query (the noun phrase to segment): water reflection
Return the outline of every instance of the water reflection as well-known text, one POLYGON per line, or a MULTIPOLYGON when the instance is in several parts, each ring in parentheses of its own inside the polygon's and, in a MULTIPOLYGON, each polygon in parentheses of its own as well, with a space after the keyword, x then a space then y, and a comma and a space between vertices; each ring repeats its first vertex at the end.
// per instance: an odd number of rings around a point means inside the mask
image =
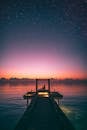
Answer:
MULTIPOLYGON (((6 96, 9 97, 13 97, 13 95, 16 97, 20 97, 26 93, 26 92, 31 91, 36 91, 35 84, 33 83, 31 84, 25 85, 11 86, 8 84, 4 86, 0 86, 0 97, 2 98, 6 98, 6 96)), ((85 86, 71 85, 73 86, 69 85, 68 86, 63 84, 62 85, 56 84, 51 84, 51 91, 55 91, 59 92, 65 96, 82 96, 80 95, 85 96, 87 95, 87 87, 85 86)), ((43 87, 41 86, 43 85, 39 84, 39 88, 43 87)), ((46 85, 46 90, 47 88, 47 83, 46 85)))
MULTIPOLYGON (((32 84, 24 85, 18 85, 18 86, 6 84, 5 86, 0 86, 0 121, 2 125, 0 126, 0 130, 7 130, 7 127, 10 130, 14 129, 15 126, 18 121, 24 112, 26 108, 26 100, 23 99, 23 95, 29 91, 35 91, 35 83, 30 83, 32 84), (4 124, 3 122, 5 122, 5 126, 4 124)), ((77 129, 78 130, 82 130, 82 128, 86 126, 86 123, 85 123, 87 120, 85 117, 87 116, 87 87, 83 85, 78 86, 74 85, 67 85, 69 86, 62 84, 61 85, 57 84, 51 83, 51 91, 57 91, 63 95, 64 97, 60 105, 61 108, 64 112, 75 125, 77 129), (85 122, 83 121, 84 119, 85 121, 85 122)), ((40 83, 39 86, 39 88, 42 87, 42 83, 40 83)), ((45 84, 46 88, 48 87, 46 82, 45 84)), ((85 128, 83 129, 85 130, 85 128)))

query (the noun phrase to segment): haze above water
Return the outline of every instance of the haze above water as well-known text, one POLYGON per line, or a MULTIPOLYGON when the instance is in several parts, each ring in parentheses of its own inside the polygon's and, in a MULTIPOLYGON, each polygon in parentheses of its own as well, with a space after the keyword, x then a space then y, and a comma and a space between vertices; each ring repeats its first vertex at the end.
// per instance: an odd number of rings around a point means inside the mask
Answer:
MULTIPOLYGON (((13 130, 18 121, 21 117, 26 109, 26 100, 23 99, 23 95, 30 90, 35 91, 35 84, 33 83, 29 83, 31 84, 24 86, 26 85, 18 85, 16 86, 7 84, 4 86, 0 86, 0 121, 2 125, 0 125, 0 130, 13 130)), ((87 114, 87 87, 84 85, 68 85, 52 83, 51 86, 51 91, 57 91, 61 93, 64 97, 61 101, 60 107, 65 113, 71 121, 77 130, 86 130, 87 114)), ((41 84, 39 84, 39 88, 43 85, 45 84, 43 83, 41 84)), ((46 87, 47 89, 47 85, 46 83, 46 87)))

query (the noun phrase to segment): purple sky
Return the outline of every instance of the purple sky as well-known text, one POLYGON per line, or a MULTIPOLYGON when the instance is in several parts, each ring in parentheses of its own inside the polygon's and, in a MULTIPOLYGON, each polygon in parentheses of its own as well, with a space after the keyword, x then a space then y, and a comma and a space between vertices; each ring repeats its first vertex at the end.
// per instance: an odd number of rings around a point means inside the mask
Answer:
POLYGON ((87 78, 87 59, 86 55, 87 51, 87 15, 87 10, 86 5, 87 7, 87 2, 84 0, 75 1, 77 0, 71 0, 71 2, 68 0, 64 0, 59 2, 59 4, 57 0, 52 1, 50 0, 45 0, 44 2, 40 0, 31 2, 33 1, 24 0, 12 1, 11 0, 7 1, 4 0, 3 3, 1 1, 0 6, 1 10, 0 17, 1 18, 0 23, 0 35, 1 33, 0 42, 0 77, 43 77, 70 78, 87 78))

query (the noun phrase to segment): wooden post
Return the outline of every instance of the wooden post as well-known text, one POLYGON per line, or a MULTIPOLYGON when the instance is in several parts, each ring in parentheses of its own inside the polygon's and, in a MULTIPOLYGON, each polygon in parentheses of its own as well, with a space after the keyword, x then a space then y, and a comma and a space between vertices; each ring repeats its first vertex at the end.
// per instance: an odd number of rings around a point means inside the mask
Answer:
POLYGON ((50 93, 50 79, 48 79, 48 89, 50 93))
POLYGON ((38 79, 36 79, 36 92, 37 94, 38 86, 38 79))

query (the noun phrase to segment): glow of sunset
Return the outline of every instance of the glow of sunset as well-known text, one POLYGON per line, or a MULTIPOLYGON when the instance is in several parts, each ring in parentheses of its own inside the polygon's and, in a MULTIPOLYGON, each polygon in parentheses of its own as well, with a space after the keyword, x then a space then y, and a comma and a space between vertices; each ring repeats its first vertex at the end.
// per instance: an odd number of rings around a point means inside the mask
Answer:
MULTIPOLYGON (((2 10, 0 24, 1 25, 0 32, 1 32, 0 39, 0 78, 3 77, 9 78, 13 77, 22 78, 62 78, 60 79, 67 78, 78 78, 80 79, 87 78, 87 28, 86 30, 87 24, 87 17, 84 15, 86 11, 87 13, 85 6, 83 6, 79 7, 79 3, 77 2, 80 0, 69 2, 61 2, 63 1, 58 2, 54 0, 50 0, 46 1, 45 0, 39 1, 39 0, 35 2, 32 0, 30 2, 26 1, 26 0, 22 2, 23 1, 18 0, 18 2, 13 1, 13 2, 7 0, 7 2, 1 2, 1 8, 2 10), (71 5, 75 5, 77 12, 78 13, 75 13, 74 8, 75 7, 71 5), (14 4, 16 6, 13 8, 14 4), (29 6, 31 8, 26 8, 29 6)), ((86 2, 81 2, 82 5, 86 2)), ((87 0, 82 0, 85 1, 87 0)))
POLYGON ((86 78, 87 76, 87 75, 84 74, 84 71, 81 65, 80 61, 74 58, 74 59, 70 57, 70 58, 66 56, 60 54, 59 57, 55 50, 50 49, 52 50, 49 50, 49 54, 45 49, 45 53, 42 51, 41 53, 38 49, 38 52, 32 53, 30 51, 29 55, 28 52, 20 52, 20 53, 16 51, 16 54, 14 50, 11 54, 11 56, 8 51, 7 53, 3 59, 1 68, 0 72, 0 77, 4 77, 9 78, 13 77, 22 78, 62 78, 60 79, 67 78, 86 78), (80 67, 79 65, 80 63, 80 67))

